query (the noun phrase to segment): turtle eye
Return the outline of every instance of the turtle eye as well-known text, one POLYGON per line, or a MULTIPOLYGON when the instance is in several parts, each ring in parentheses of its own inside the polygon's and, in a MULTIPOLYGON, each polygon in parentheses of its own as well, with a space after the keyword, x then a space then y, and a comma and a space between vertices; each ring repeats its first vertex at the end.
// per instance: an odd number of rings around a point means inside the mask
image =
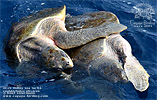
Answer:
POLYGON ((67 62, 66 65, 69 65, 69 62, 67 62))

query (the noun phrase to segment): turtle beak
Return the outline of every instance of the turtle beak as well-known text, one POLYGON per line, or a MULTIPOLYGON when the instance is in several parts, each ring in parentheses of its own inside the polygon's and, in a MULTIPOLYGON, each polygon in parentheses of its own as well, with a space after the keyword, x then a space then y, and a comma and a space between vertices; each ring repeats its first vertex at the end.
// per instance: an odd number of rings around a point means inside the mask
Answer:
POLYGON ((72 62, 69 63, 69 68, 72 68, 74 66, 72 62))
POLYGON ((66 68, 72 68, 74 66, 72 61, 70 61, 66 64, 66 68))
POLYGON ((67 64, 66 69, 65 67, 62 71, 66 73, 67 74, 71 74, 73 70, 72 67, 73 69, 73 65, 74 66, 72 61, 69 61, 67 64))

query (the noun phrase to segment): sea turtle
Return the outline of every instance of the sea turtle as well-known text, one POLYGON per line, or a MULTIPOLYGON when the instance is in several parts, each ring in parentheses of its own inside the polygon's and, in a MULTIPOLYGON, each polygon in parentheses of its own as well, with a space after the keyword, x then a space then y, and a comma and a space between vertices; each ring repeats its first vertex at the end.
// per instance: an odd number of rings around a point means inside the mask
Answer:
MULTIPOLYGON (((134 86, 137 90, 141 91, 141 92, 146 90, 149 86, 149 75, 142 66, 139 62, 132 54, 132 50, 130 44, 119 34, 113 34, 105 38, 103 38, 95 40, 85 45, 78 48, 76 48, 69 53, 70 57, 72 58, 75 65, 83 67, 86 67, 90 74, 98 74, 103 77, 107 79, 115 82, 125 80, 125 81, 129 80, 134 86)), ((66 26, 69 31, 71 31, 78 30, 83 28, 84 29, 91 27, 95 27, 109 22, 115 23, 119 23, 119 20, 113 13, 101 11, 100 12, 96 12, 88 13, 83 15, 75 16, 71 16, 66 19, 66 26)))
POLYGON ((12 33, 8 42, 5 49, 6 53, 12 55, 14 59, 15 58, 17 57, 19 62, 30 61, 37 63, 38 65, 43 67, 43 66, 49 69, 53 68, 64 69, 73 67, 73 63, 69 56, 61 49, 67 49, 77 47, 85 44, 91 41, 101 37, 105 37, 113 33, 118 33, 126 29, 127 27, 121 24, 113 23, 108 23, 97 27, 85 29, 82 29, 74 31, 67 31, 64 24, 66 12, 66 8, 64 5, 63 7, 51 9, 52 8, 44 10, 32 15, 25 18, 18 23, 12 27, 11 31, 12 33))

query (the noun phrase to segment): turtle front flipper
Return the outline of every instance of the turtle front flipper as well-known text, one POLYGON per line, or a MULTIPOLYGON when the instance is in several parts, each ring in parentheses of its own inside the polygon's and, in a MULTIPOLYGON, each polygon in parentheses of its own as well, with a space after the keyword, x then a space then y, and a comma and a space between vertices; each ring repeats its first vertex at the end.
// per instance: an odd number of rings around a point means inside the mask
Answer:
POLYGON ((105 37, 113 33, 118 33, 126 29, 127 29, 127 27, 121 24, 114 23, 110 23, 106 24, 106 23, 102 25, 101 26, 92 28, 84 29, 77 30, 72 32, 73 31, 69 32, 63 31, 61 33, 61 31, 57 34, 55 34, 54 38, 55 42, 59 47, 63 49, 67 49, 77 47, 85 44, 98 38, 105 37))
POLYGON ((143 91, 145 91, 149 86, 149 80, 148 82, 149 78, 149 75, 146 71, 134 56, 130 56, 132 57, 127 57, 126 59, 126 63, 124 65, 124 69, 127 76, 129 80, 130 81, 131 81, 135 88, 136 89, 142 92, 143 91))
POLYGON ((48 68, 49 69, 53 68, 58 69, 64 69, 62 70, 73 67, 73 63, 71 59, 64 51, 60 49, 54 44, 53 40, 50 39, 44 36, 35 36, 31 37, 31 36, 24 39, 18 43, 17 47, 16 45, 16 50, 17 56, 19 60, 19 62, 27 61, 31 61, 36 63, 42 67, 48 68))

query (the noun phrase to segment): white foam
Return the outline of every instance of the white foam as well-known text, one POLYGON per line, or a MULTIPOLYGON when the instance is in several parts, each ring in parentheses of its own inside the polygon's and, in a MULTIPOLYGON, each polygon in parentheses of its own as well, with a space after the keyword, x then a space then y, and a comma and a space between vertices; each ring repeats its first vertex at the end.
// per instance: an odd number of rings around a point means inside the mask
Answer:
POLYGON ((131 4, 131 2, 127 2, 127 4, 131 4))
POLYGON ((146 30, 143 30, 143 32, 146 32, 146 30))
POLYGON ((45 5, 45 3, 41 3, 41 5, 45 5))
POLYGON ((50 82, 55 81, 55 79, 51 79, 48 81, 52 81, 50 82))
POLYGON ((44 73, 44 74, 48 72, 44 71, 40 72, 43 73, 44 73))
POLYGON ((45 82, 48 82, 48 80, 45 80, 45 82))
POLYGON ((27 8, 28 12, 30 9, 31 8, 27 8))
POLYGON ((134 9, 139 9, 135 6, 133 6, 134 9))

